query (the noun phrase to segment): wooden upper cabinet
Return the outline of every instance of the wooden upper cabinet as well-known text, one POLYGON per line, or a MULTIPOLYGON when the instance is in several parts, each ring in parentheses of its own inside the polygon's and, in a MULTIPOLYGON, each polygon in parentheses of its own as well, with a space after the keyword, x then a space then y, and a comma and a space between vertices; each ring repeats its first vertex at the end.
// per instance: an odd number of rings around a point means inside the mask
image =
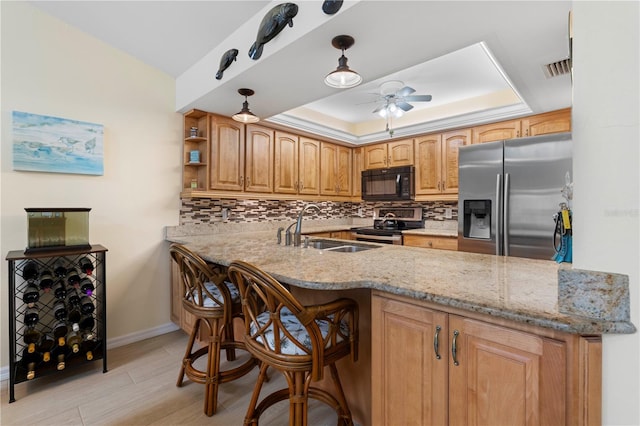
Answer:
POLYGON ((507 121, 479 126, 473 128, 472 139, 473 144, 489 142, 516 138, 521 136, 521 120, 511 120, 507 121))
POLYGON ((321 142, 320 171, 320 194, 325 195, 330 195, 351 196, 351 181, 352 165, 351 148, 346 147, 326 142, 321 142))
POLYGON ((274 131, 269 128, 252 124, 246 125, 246 148, 245 171, 245 183, 244 187, 245 191, 267 193, 273 192, 273 170, 274 148, 274 131))
POLYGON ((442 168, 441 187, 440 189, 443 194, 458 194, 458 151, 460 147, 471 143, 471 129, 463 129, 442 134, 442 168))
POLYGON ((320 192, 320 142, 306 137, 299 137, 298 180, 298 193, 308 195, 318 195, 320 192))
POLYGON ((416 195, 423 195, 436 194, 440 192, 442 151, 442 138, 440 134, 434 134, 425 136, 415 139, 415 156, 416 160, 415 175, 415 183, 416 195))
POLYGON ((364 147, 364 165, 365 169, 372 169, 392 167, 414 165, 414 154, 413 139, 406 139, 387 143, 370 145, 364 147))
POLYGON ((353 149, 352 153, 353 155, 352 182, 352 195, 356 197, 361 197, 362 187, 362 171, 364 168, 364 147, 358 147, 353 149))
POLYGON ((522 126, 522 136, 535 136, 556 133, 567 132, 571 132, 571 109, 565 109, 547 113, 535 115, 521 120, 522 126))
POLYGON ((292 134, 279 131, 275 131, 274 172, 274 192, 280 193, 297 194, 298 190, 298 155, 299 139, 297 135, 292 134))
POLYGON ((210 185, 211 189, 239 191, 243 191, 244 187, 245 149, 245 131, 244 124, 235 121, 229 118, 214 115, 210 115, 211 148, 209 161, 211 170, 210 173, 210 185))
POLYGON ((571 108, 531 116, 518 120, 512 120, 488 124, 474 127, 473 130, 472 142, 473 144, 495 141, 510 139, 521 137, 537 136, 555 133, 571 132, 571 108))
POLYGON ((415 139, 416 173, 416 195, 453 194, 458 194, 458 147, 471 143, 471 129, 463 129, 445 133, 429 135, 415 139))

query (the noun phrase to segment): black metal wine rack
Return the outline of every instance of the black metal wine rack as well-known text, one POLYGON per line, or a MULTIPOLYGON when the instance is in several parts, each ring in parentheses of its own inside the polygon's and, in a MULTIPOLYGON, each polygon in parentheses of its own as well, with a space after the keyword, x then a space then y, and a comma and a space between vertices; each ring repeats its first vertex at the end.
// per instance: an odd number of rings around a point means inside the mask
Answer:
MULTIPOLYGON (((54 271, 56 263, 61 261, 80 270, 78 263, 81 258, 86 257, 92 262, 94 268, 90 278, 95 287, 90 297, 95 308, 92 314, 94 323, 90 331, 94 338, 91 342, 92 360, 87 360, 86 351, 73 352, 55 343, 56 351, 64 350, 65 368, 59 371, 57 360, 53 354, 48 362, 40 358, 35 364, 35 375, 34 379, 56 373, 60 374, 76 366, 103 359, 103 373, 107 372, 106 321, 106 248, 100 245, 93 245, 88 249, 84 248, 76 250, 69 248, 61 250, 49 250, 26 254, 22 251, 12 251, 7 254, 9 282, 9 336, 10 358, 10 402, 15 402, 14 385, 29 380, 27 366, 23 359, 23 354, 28 345, 24 340, 25 332, 28 328, 25 322, 25 313, 28 307, 22 298, 28 282, 23 276, 25 266, 30 262, 36 262, 39 271, 46 270, 54 271)), ((54 325, 58 320, 54 317, 53 308, 57 300, 53 291, 39 291, 39 299, 36 303, 40 319, 34 327, 40 335, 52 334, 54 325)), ((53 275, 54 284, 61 279, 69 287, 64 278, 53 275)), ((35 279, 34 284, 39 288, 39 279, 35 279)), ((87 275, 80 272, 80 279, 87 275)), ((73 328, 70 323, 67 328, 73 328)))

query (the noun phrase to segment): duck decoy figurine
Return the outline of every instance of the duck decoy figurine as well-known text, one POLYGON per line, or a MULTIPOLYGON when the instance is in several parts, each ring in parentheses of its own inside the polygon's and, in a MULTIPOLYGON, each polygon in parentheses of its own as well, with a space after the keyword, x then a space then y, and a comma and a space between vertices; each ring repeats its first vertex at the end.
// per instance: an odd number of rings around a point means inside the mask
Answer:
POLYGON ((217 80, 221 80, 223 76, 223 72, 232 64, 232 62, 236 60, 238 52, 238 49, 228 49, 223 55, 220 60, 219 68, 217 72, 215 77, 217 80))
POLYGON ((280 33, 286 25, 293 26, 293 18, 298 14, 298 6, 293 3, 283 3, 272 8, 264 17, 261 22, 257 35, 256 40, 249 50, 249 57, 254 60, 258 59, 262 56, 263 46, 280 33))

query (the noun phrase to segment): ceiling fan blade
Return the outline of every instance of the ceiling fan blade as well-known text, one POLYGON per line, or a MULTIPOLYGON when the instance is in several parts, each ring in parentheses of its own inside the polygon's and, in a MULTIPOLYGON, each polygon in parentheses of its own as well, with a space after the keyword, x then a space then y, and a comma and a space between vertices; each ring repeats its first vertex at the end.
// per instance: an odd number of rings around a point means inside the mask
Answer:
POLYGON ((408 86, 405 86, 397 92, 397 96, 401 96, 403 97, 415 92, 415 89, 412 88, 408 86))
POLYGON ((431 95, 412 95, 410 96, 405 96, 404 99, 405 101, 414 102, 424 102, 431 101, 432 97, 431 95))
POLYGON ((413 106, 405 102, 401 101, 397 101, 396 104, 399 108, 406 112, 413 108, 413 106))
POLYGON ((376 109, 371 112, 376 113, 377 113, 386 107, 386 105, 380 105, 380 106, 376 108, 376 109))

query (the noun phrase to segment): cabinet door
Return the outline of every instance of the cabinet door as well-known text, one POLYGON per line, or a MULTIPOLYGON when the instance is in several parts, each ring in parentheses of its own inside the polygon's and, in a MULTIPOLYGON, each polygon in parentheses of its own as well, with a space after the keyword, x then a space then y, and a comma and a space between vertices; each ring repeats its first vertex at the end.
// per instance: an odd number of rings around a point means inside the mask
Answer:
POLYGON ((444 250, 457 250, 458 243, 457 238, 453 237, 439 237, 429 236, 413 235, 409 234, 403 236, 403 244, 407 246, 411 246, 418 247, 439 249, 444 250))
POLYGON ((512 120, 479 126, 473 128, 472 143, 474 144, 510 139, 520 137, 521 131, 521 124, 520 120, 512 120))
POLYGON ((246 148, 245 171, 245 191, 267 193, 273 192, 273 169, 274 147, 274 130, 264 127, 249 124, 246 128, 246 148))
POLYGON ((451 425, 520 425, 565 424, 566 376, 566 342, 557 341, 459 316, 449 315, 449 336, 453 352, 454 338, 458 365, 454 364, 453 356, 450 357, 449 372, 449 417, 451 425), (453 337, 455 332, 459 333, 457 337, 453 337))
POLYGON ((210 164, 211 169, 210 173, 211 185, 211 189, 242 191, 244 187, 245 149, 245 142, 244 125, 227 118, 211 115, 210 120, 211 137, 210 164))
POLYGON ((337 194, 343 196, 351 196, 352 188, 351 190, 352 170, 352 152, 351 148, 343 146, 337 146, 337 156, 336 160, 337 164, 337 173, 336 177, 337 187, 337 194))
POLYGON ((321 152, 320 163, 321 169, 320 178, 321 182, 320 191, 320 195, 335 195, 337 191, 336 175, 337 173, 337 164, 336 160, 337 156, 337 146, 333 144, 325 142, 321 142, 321 152))
POLYGON ((441 160, 442 156, 441 149, 441 134, 434 134, 415 139, 415 156, 416 160, 415 171, 415 177, 416 195, 420 195, 435 194, 439 193, 441 174, 441 160))
POLYGON ((414 152, 413 139, 408 139, 387 143, 387 149, 388 163, 390 167, 403 166, 407 166, 414 165, 414 152))
POLYGON ((362 176, 361 174, 364 167, 364 147, 357 147, 359 148, 354 148, 352 152, 353 156, 352 183, 352 195, 355 197, 361 198, 362 180, 362 176))
POLYGON ((301 194, 312 195, 318 195, 320 192, 320 142, 304 137, 300 137, 299 152, 298 192, 301 194))
POLYGON ((373 295, 372 303, 372 424, 381 425, 447 425, 447 397, 448 343, 446 338, 447 318, 445 314, 408 303, 373 295), (435 334, 438 333, 438 351, 436 355, 435 334))
POLYGON ((523 136, 536 136, 554 133, 569 132, 571 131, 571 108, 547 113, 540 114, 522 119, 522 130, 523 136))
POLYGON ((283 193, 296 194, 298 190, 298 136, 283 132, 275 131, 274 187, 274 191, 278 193, 283 193))
POLYGON ((459 147, 469 144, 471 140, 471 129, 465 129, 442 134, 442 174, 440 186, 441 193, 446 194, 458 194, 458 153, 459 147))
POLYGON ((386 143, 382 144, 378 144, 366 146, 364 148, 364 155, 365 169, 375 169, 388 167, 388 163, 387 144, 386 143))

